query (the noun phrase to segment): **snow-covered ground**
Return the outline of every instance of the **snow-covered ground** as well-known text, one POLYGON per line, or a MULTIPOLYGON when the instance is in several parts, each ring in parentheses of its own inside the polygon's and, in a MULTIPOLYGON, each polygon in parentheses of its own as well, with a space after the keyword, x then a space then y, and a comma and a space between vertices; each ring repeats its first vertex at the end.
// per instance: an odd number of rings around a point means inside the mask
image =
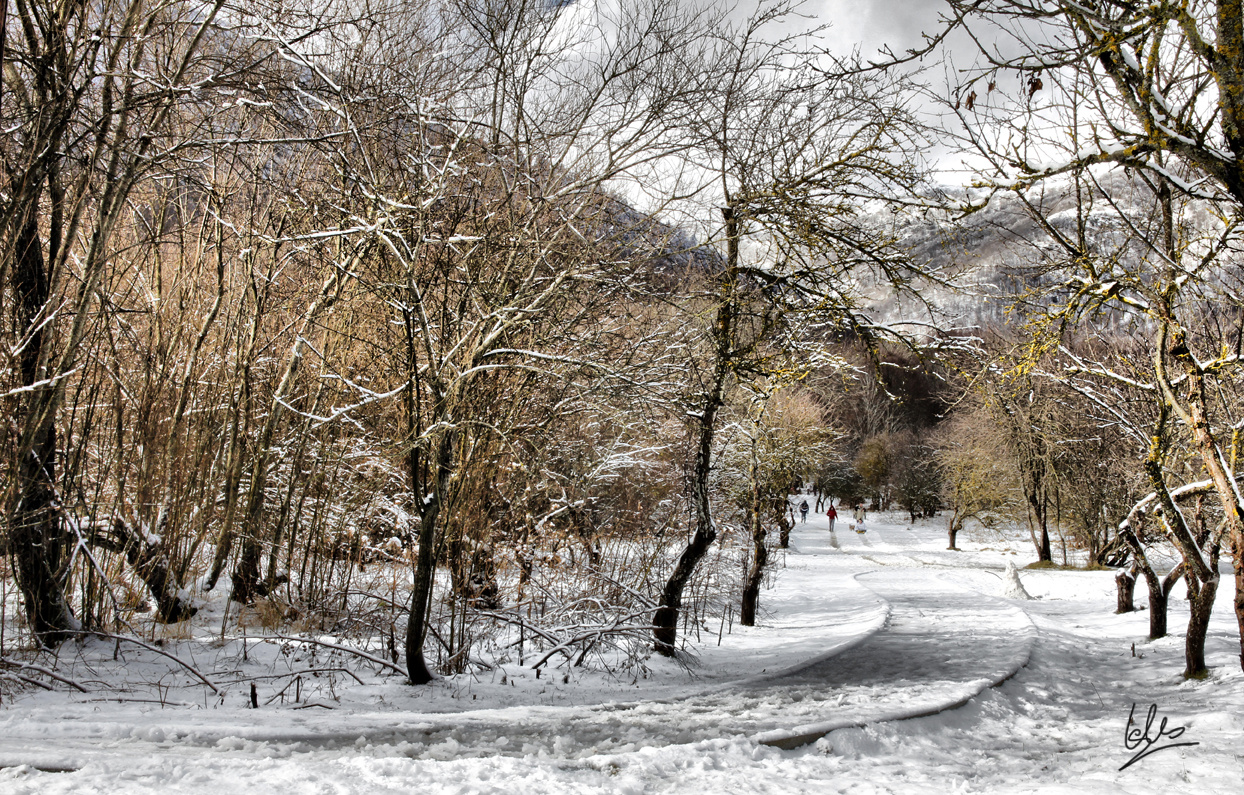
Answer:
POLYGON ((65 668, 88 690, 25 691, 0 709, 0 793, 119 792, 227 792, 222 786, 281 793, 814 792, 1239 792, 1244 785, 1244 692, 1228 577, 1220 590, 1207 649, 1212 676, 1187 683, 1180 678, 1187 607, 1180 588, 1172 595, 1169 638, 1148 643, 1146 612, 1117 616, 1111 572, 1023 570, 1021 581, 1034 600, 1003 599, 1005 563, 1031 560, 1025 539, 961 538, 965 552, 947 551, 940 521, 911 527, 897 514, 872 520, 868 534, 828 533, 823 517, 797 527, 773 589, 762 593, 762 627, 702 628, 690 667, 653 659, 648 676, 621 678, 555 670, 540 677, 516 664, 415 689, 382 675, 306 675, 306 691, 282 693, 259 684, 260 709, 249 709, 250 686, 221 679, 233 659, 239 672, 262 657, 268 666, 331 668, 331 649, 310 660, 304 647, 185 640, 176 647, 226 692, 214 696, 171 660, 139 648, 98 643, 74 651, 65 668), (1165 718, 1167 735, 1151 747, 1197 742, 1158 751, 1119 771, 1137 751, 1124 746, 1132 705, 1142 730, 1151 704, 1157 709, 1148 737, 1156 739, 1165 718), (822 736, 790 751, 778 747, 822 736))

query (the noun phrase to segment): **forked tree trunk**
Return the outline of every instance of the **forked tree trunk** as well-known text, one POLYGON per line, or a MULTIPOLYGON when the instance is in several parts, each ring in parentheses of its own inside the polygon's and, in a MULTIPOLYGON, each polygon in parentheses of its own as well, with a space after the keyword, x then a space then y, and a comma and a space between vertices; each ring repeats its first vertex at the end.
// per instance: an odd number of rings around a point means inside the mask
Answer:
POLYGON ((956 511, 951 517, 948 526, 948 530, 949 544, 948 549, 958 551, 957 542, 957 536, 963 526, 963 521, 956 511))
MULTIPOLYGON (((1132 569, 1141 573, 1146 580, 1149 602, 1149 640, 1166 637, 1169 594, 1187 568, 1182 562, 1163 578, 1159 577, 1149 561, 1134 529, 1126 524, 1120 528, 1120 535, 1132 553, 1134 563, 1132 569)), ((1142 514, 1130 516, 1128 521, 1142 521, 1142 514)))
POLYGON ((1149 598, 1150 640, 1167 636, 1168 626, 1169 596, 1174 587, 1187 571, 1184 563, 1179 564, 1163 578, 1160 578, 1146 562, 1146 567, 1141 568, 1145 576, 1149 598))

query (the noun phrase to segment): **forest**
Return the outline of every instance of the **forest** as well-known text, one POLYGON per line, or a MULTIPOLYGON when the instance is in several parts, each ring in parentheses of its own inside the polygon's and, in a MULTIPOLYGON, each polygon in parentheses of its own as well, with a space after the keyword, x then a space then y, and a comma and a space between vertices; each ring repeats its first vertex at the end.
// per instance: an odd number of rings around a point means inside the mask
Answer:
MULTIPOLYGON (((1235 471, 1244 424, 1241 223, 1244 219, 1244 17, 1229 0, 949 1, 918 49, 828 53, 797 2, 732 7, 686 0, 254 0, 12 0, 0 11, 0 463, 0 703, 30 691, 85 687, 64 662, 84 648, 149 653, 223 699, 219 675, 194 662, 193 645, 330 652, 336 686, 382 674, 415 688, 516 663, 552 679, 582 668, 638 680, 659 657, 694 665, 696 646, 759 620, 805 498, 817 515, 854 506, 939 523, 951 551, 968 535, 1022 528, 1035 567, 1110 569, 1120 614, 1136 611, 1140 582, 1151 640, 1182 632, 1183 678, 1206 678, 1206 637, 1220 587, 1244 631, 1244 497, 1235 471), (1187 591, 1188 625, 1168 627, 1168 602, 1177 583, 1187 591)), ((295 683, 260 673, 235 685, 257 708, 256 690, 295 683)))

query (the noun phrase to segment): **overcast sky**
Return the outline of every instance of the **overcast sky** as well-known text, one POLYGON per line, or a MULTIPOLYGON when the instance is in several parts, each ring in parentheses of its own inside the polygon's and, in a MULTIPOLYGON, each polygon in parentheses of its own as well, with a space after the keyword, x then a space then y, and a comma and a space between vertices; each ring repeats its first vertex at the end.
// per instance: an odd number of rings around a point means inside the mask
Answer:
POLYGON ((937 27, 939 13, 945 6, 944 0, 810 0, 806 9, 816 14, 820 22, 830 24, 830 28, 825 35, 827 43, 837 54, 847 54, 857 45, 865 57, 873 56, 883 44, 889 44, 896 51, 921 45, 921 31, 931 31, 937 27))

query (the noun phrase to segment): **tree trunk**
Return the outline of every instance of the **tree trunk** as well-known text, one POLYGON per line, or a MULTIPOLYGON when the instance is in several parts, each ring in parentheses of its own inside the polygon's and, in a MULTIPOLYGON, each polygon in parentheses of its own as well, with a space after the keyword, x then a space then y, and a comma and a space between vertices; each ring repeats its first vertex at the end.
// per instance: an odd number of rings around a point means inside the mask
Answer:
POLYGON ((410 683, 414 685, 427 684, 434 679, 427 665, 422 651, 427 627, 427 614, 430 601, 434 564, 435 522, 425 520, 421 522, 418 537, 418 546, 405 644, 406 666, 410 683))
POLYGON ((1168 631, 1168 617, 1169 595, 1175 585, 1187 570, 1185 564, 1180 563, 1163 578, 1159 577, 1146 560, 1141 570, 1145 575, 1149 597, 1150 629, 1149 639, 1152 640, 1167 636, 1168 631))
POLYGON ((1149 639, 1154 640, 1167 636, 1168 593, 1155 573, 1153 573, 1151 568, 1144 572, 1148 591, 1150 628, 1149 639))
POLYGON ((41 366, 44 361, 47 329, 42 326, 49 294, 49 283, 38 230, 37 201, 28 209, 17 234, 12 271, 16 320, 25 334, 19 357, 22 384, 30 393, 21 401, 16 424, 21 434, 16 465, 16 487, 9 518, 9 546, 15 559, 17 580, 24 599, 28 623, 39 645, 52 649, 81 629, 60 585, 67 537, 58 512, 56 493, 56 384, 42 384, 41 366))
MULTIPOLYGON (((1213 483, 1223 511, 1226 534, 1231 546, 1235 571, 1236 591, 1233 603, 1240 635, 1240 663, 1244 670, 1244 579, 1240 574, 1244 564, 1244 506, 1240 500, 1234 472, 1228 470, 1227 459, 1213 431, 1209 415, 1210 400, 1208 396, 1204 370, 1191 351, 1185 330, 1175 321, 1170 305, 1163 305, 1155 366, 1166 403, 1180 415, 1180 419, 1189 427, 1196 442, 1205 468, 1213 483), (1182 364, 1187 377, 1188 404, 1186 409, 1181 409, 1166 374, 1163 356, 1169 334, 1171 344, 1168 352, 1182 364)), ((1214 582, 1211 591, 1216 591, 1218 574, 1216 570, 1211 573, 1189 572, 1189 587, 1195 577, 1205 583, 1214 582)), ((1194 671, 1189 657, 1189 676, 1201 674, 1200 670, 1194 671)), ((1232 18, 1232 29, 1238 30, 1240 20, 1232 18)), ((1205 608, 1207 621, 1212 604, 1205 608)), ((1234 4, 1234 15, 1238 16, 1239 6, 1234 4)))
POLYGON ((241 604, 251 604, 256 598, 266 595, 260 581, 260 560, 262 552, 260 541, 255 535, 258 531, 257 524, 251 524, 246 527, 240 555, 231 575, 232 586, 230 599, 241 604))
MULTIPOLYGON (((422 651, 427 629, 427 616, 430 604, 435 567, 434 553, 437 525, 448 485, 454 442, 451 431, 445 431, 436 445, 434 487, 421 512, 417 554, 411 594, 411 607, 409 612, 405 648, 408 675, 411 684, 418 685, 429 683, 434 678, 427 665, 422 651)), ((412 477, 417 476, 417 470, 412 464, 412 477)))
MULTIPOLYGON (((1149 598, 1150 641, 1167 635, 1167 613, 1169 593, 1185 570, 1185 566, 1181 563, 1167 575, 1165 579, 1160 579, 1148 560, 1136 532, 1130 527, 1126 526, 1120 529, 1120 535, 1131 551, 1134 560, 1133 569, 1139 571, 1145 577, 1149 598)), ((1141 515, 1133 515, 1128 521, 1141 521, 1141 515)))
POLYGON ((740 608, 740 624, 744 626, 754 626, 755 624, 759 593, 768 556, 765 540, 767 534, 757 510, 752 513, 751 520, 752 540, 753 544, 751 564, 744 584, 740 608))
POLYGON ((1117 614, 1129 613, 1135 611, 1134 600, 1134 593, 1136 582, 1137 566, 1129 569, 1119 571, 1116 575, 1117 597, 1117 614))
POLYGON ((658 607, 653 618, 654 650, 665 656, 674 656, 677 639, 677 623, 682 604, 682 595, 686 585, 698 564, 716 537, 716 531, 709 519, 707 527, 699 523, 691 540, 685 548, 663 589, 658 607))
POLYGON ((963 521, 955 512, 951 517, 948 527, 949 544, 948 549, 958 551, 957 542, 957 535, 962 528, 963 521))
POLYGON ((1234 598, 1234 608, 1237 619, 1237 626, 1241 636, 1241 651, 1240 658, 1241 668, 1244 669, 1244 551, 1239 548, 1242 544, 1238 541, 1233 541, 1234 550, 1233 556, 1235 589, 1234 598))
POLYGON ((704 533, 698 528, 681 555, 662 592, 660 602, 653 618, 654 650, 665 656, 674 656, 677 637, 677 623, 682 603, 682 593, 696 566, 706 553, 709 547, 716 537, 715 529, 704 533))
POLYGON ((677 638, 677 623, 682 604, 682 594, 699 561, 704 557, 717 535, 710 511, 708 482, 711 471, 711 452, 715 428, 715 415, 721 404, 722 385, 725 379, 725 359, 720 364, 717 388, 710 394, 699 420, 699 440, 692 478, 693 500, 696 512, 696 526, 692 537, 680 556, 663 589, 653 619, 654 650, 664 656, 674 656, 677 638))
POLYGON ((715 417, 724 400, 724 388, 731 371, 736 321, 738 309, 734 293, 739 257, 738 222, 731 207, 722 210, 726 225, 727 247, 727 270, 723 296, 717 310, 712 332, 714 348, 713 376, 698 416, 698 441, 692 475, 692 500, 695 511, 695 530, 664 587, 653 618, 654 651, 664 656, 673 657, 676 649, 678 617, 682 606, 682 595, 687 582, 717 536, 716 528, 712 520, 709 499, 709 479, 712 463, 712 447, 715 431, 715 417))
POLYGON ((1038 487, 1033 487, 1026 496, 1029 512, 1029 518, 1030 534, 1037 552, 1039 562, 1052 562, 1052 553, 1048 527, 1048 499, 1038 487))
POLYGON ((1186 635, 1185 654, 1186 666, 1183 676, 1187 678, 1204 678, 1208 672, 1205 662, 1204 651, 1208 628, 1219 579, 1216 573, 1204 582, 1198 583, 1196 577, 1188 576, 1187 581, 1190 606, 1190 616, 1186 635))
MULTIPOLYGON (((793 524, 787 512, 783 510, 778 513, 779 537, 779 544, 781 549, 788 549, 790 536, 793 528, 793 524)), ((785 502, 784 496, 781 501, 785 502)))
MULTIPOLYGON (((740 608, 740 624, 744 626, 755 626, 758 597, 768 555, 765 540, 767 535, 761 515, 762 503, 757 445, 760 432, 760 414, 753 419, 749 472, 750 488, 748 511, 749 527, 753 546, 750 567, 744 583, 740 608)), ((787 499, 784 494, 777 503, 778 520, 785 528, 787 499)))

